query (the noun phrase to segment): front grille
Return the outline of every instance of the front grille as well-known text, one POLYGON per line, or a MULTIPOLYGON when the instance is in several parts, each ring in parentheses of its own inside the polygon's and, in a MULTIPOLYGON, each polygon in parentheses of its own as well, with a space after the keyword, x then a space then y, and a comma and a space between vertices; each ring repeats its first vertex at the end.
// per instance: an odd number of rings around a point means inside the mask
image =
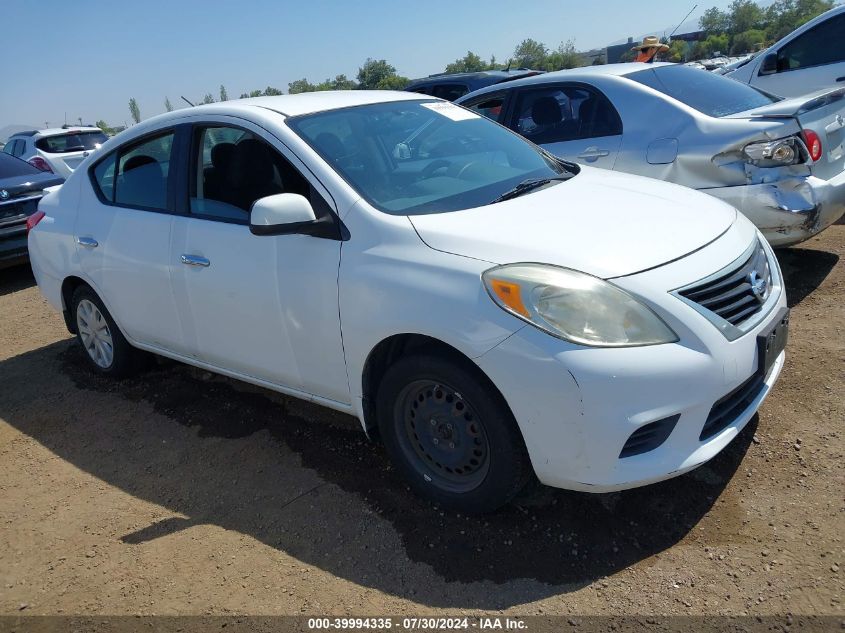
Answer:
POLYGON ((752 402, 764 388, 764 377, 758 373, 747 380, 737 388, 716 402, 713 406, 702 429, 699 440, 704 441, 717 434, 733 422, 752 402))
POLYGON ((758 242, 749 257, 737 266, 718 276, 701 284, 679 291, 680 295, 710 311, 735 326, 739 325, 760 311, 771 290, 772 276, 765 248, 758 242))
POLYGON ((644 425, 633 432, 626 442, 619 456, 621 458, 627 457, 644 453, 652 450, 664 443, 671 433, 679 419, 680 415, 678 414, 650 423, 644 425))

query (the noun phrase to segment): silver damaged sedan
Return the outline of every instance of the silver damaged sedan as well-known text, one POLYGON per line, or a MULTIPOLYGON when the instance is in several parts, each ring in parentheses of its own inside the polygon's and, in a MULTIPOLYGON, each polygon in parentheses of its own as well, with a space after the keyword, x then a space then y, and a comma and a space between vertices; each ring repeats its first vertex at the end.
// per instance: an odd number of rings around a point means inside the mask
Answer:
POLYGON ((456 102, 500 122, 564 160, 656 178, 694 188, 719 198, 738 208, 759 227, 773 246, 786 246, 805 241, 839 219, 845 211, 845 88, 838 88, 798 98, 782 99, 721 76, 683 65, 630 63, 586 67, 535 76, 486 88, 466 95, 456 102))

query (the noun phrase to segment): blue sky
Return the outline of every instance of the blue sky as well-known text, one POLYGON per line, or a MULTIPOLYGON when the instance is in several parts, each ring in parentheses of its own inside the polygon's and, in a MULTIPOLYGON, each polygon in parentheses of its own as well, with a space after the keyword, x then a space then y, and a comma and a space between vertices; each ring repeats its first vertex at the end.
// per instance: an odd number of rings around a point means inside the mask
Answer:
MULTIPOLYGON (((128 99, 135 96, 144 118, 163 112, 165 95, 178 108, 181 94, 194 101, 210 91, 216 98, 221 82, 231 96, 270 85, 285 90, 288 82, 304 76, 315 82, 343 72, 353 78, 366 57, 385 58, 402 74, 414 78, 436 72, 469 50, 505 61, 519 42, 528 36, 555 47, 563 40, 573 39, 578 49, 601 47, 618 40, 676 25, 695 3, 675 0, 487 0, 483 1, 431 0, 410 2, 377 0, 363 2, 262 0, 137 0, 131 1, 77 0, 73 2, 4 0, 0 75, 5 79, 0 100, 0 128, 10 124, 53 125, 82 118, 85 123, 103 119, 113 126, 129 121, 128 99)), ((704 0, 690 19, 694 20, 709 6, 727 7, 729 0, 704 0)))

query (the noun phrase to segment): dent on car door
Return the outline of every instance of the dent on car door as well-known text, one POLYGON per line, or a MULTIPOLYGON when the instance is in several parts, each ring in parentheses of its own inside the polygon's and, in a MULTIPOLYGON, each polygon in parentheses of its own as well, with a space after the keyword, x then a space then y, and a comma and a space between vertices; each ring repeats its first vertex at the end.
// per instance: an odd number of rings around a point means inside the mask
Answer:
POLYGON ((303 176, 300 169, 264 138, 257 127, 217 122, 193 126, 186 194, 190 202, 188 214, 175 220, 172 258, 173 282, 189 356, 221 369, 348 404, 349 394, 341 342, 337 298, 337 275, 340 253, 339 241, 297 235, 255 236, 248 230, 249 212, 254 200, 280 193, 296 193, 309 198, 317 213, 330 213, 323 193, 303 176))
POLYGON ((579 84, 575 85, 558 85, 519 90, 514 97, 514 105, 510 118, 510 127, 533 142, 542 146, 558 157, 574 162, 609 169, 613 168, 622 139, 622 123, 618 113, 607 97, 594 88, 579 84))
POLYGON ((169 269, 171 228, 174 209, 173 188, 177 130, 167 130, 120 147, 96 162, 89 172, 91 186, 82 186, 79 211, 74 229, 77 254, 83 274, 93 285, 126 335, 135 342, 166 350, 177 351, 181 350, 181 335, 176 308, 171 289, 169 269))

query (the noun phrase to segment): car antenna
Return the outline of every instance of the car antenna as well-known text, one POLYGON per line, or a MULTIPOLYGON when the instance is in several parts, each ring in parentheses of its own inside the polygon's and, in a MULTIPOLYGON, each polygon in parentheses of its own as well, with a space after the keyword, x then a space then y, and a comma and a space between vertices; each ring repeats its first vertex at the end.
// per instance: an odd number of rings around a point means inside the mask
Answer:
POLYGON ((194 107, 196 106, 186 98, 183 96, 181 96, 181 97, 189 106, 194 107))
POLYGON ((688 18, 697 7, 699 5, 695 4, 692 8, 670 34, 668 38, 670 40, 677 30, 685 23, 688 18))

